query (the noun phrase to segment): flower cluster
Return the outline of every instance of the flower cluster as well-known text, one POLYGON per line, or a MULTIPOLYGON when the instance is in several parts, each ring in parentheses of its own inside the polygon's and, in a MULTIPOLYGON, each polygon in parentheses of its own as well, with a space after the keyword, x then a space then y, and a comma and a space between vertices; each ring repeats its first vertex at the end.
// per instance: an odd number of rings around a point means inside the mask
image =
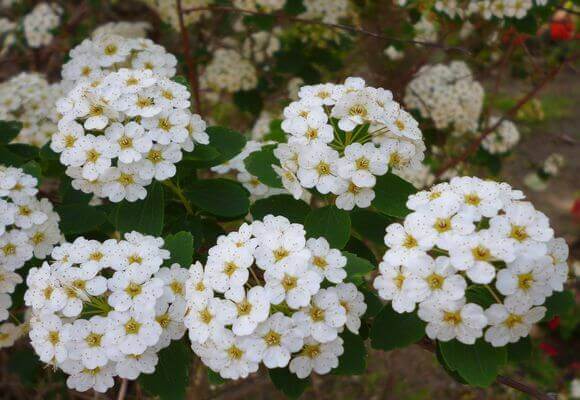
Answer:
MULTIPOLYGON (((0 166, 0 322, 7 320, 9 316, 9 310, 12 305, 11 295, 18 284, 22 282, 22 278, 16 271, 24 266, 26 262, 34 257, 42 259, 51 253, 53 247, 61 238, 58 224, 60 219, 57 213, 53 211, 52 205, 48 199, 39 200, 35 197, 38 191, 37 186, 37 179, 17 168, 0 166)), ((22 333, 22 325, 16 325, 6 322, 0 325, 0 348, 11 346, 22 333)))
MULTIPOLYGON (((438 12, 443 13, 452 18, 458 18, 465 19, 471 16, 478 16, 487 20, 494 18, 502 19, 505 18, 512 18, 521 19, 525 17, 533 6, 542 6, 546 4, 548 0, 472 0, 465 2, 454 0, 437 0, 434 5, 434 9, 438 12)), ((405 6, 408 1, 404 0, 398 2, 400 6, 405 6)))
POLYGON ((560 170, 565 164, 565 159, 563 155, 558 153, 551 153, 544 161, 539 169, 533 172, 528 173, 524 178, 524 182, 527 186, 536 191, 543 191, 548 187, 548 183, 550 179, 558 175, 559 175, 560 170))
POLYGON ((202 88, 210 89, 216 92, 224 91, 229 93, 233 93, 242 90, 249 90, 255 88, 258 83, 257 71, 252 63, 235 50, 221 48, 214 52, 212 60, 207 66, 201 78, 201 84, 202 88))
POLYGON ((47 143, 57 129, 56 123, 58 118, 53 99, 62 97, 62 89, 60 83, 51 84, 40 74, 23 72, 0 84, 0 120, 14 120, 22 123, 22 128, 15 141, 40 147, 47 143))
POLYGON ((186 310, 185 283, 189 275, 188 270, 174 263, 171 267, 160 267, 171 256, 167 250, 162 249, 163 239, 132 232, 124 235, 125 240, 112 239, 102 242, 79 237, 72 243, 65 243, 52 251, 53 263, 46 262, 40 267, 31 269, 26 281, 25 303, 32 308, 30 335, 32 346, 42 361, 61 369, 68 375, 67 384, 70 388, 80 391, 91 389, 102 393, 114 385, 113 377, 117 375, 127 379, 135 379, 142 373, 153 373, 158 360, 157 352, 184 335, 183 318, 186 310))
POLYGON ((137 70, 151 70, 156 76, 170 78, 174 76, 176 71, 177 59, 171 54, 166 52, 165 48, 146 38, 128 38, 116 34, 104 33, 91 39, 86 39, 69 52, 70 60, 62 66, 63 85, 68 91, 81 82, 98 82, 111 72, 117 71, 122 68, 137 70))
MULTIPOLYGON (((487 135, 483 140, 480 146, 491 154, 505 153, 512 149, 519 141, 520 135, 516 126, 512 121, 503 120, 494 131, 487 135)), ((489 119, 488 126, 495 126, 500 119, 494 116, 489 119)))
POLYGON ((422 67, 411 82, 407 85, 404 102, 407 107, 419 110, 421 117, 431 119, 437 129, 451 128, 459 134, 476 130, 482 110, 484 97, 484 89, 478 82, 474 80, 471 72, 465 63, 461 61, 454 61, 447 65, 442 64, 430 65, 422 67))
POLYGON ((260 151, 263 146, 269 143, 249 140, 240 153, 233 158, 222 164, 211 168, 211 170, 220 174, 235 173, 236 175, 236 179, 249 191, 252 196, 253 200, 255 200, 286 192, 285 190, 281 189, 272 188, 260 182, 258 178, 247 171, 244 161, 249 155, 257 151, 260 151))
POLYGON ((351 210, 356 206, 364 208, 370 205, 375 196, 373 189, 378 176, 386 174, 388 169, 397 174, 404 170, 418 168, 423 160, 425 147, 417 121, 396 102, 388 90, 366 86, 363 79, 350 77, 342 84, 322 84, 302 87, 299 92, 299 99, 285 108, 282 129, 289 134, 288 142, 279 144, 274 152, 282 167, 274 166, 277 173, 281 176, 284 187, 298 199, 305 189, 315 189, 322 194, 332 193, 337 195, 336 206, 342 209, 351 210))
POLYGON ((24 35, 29 46, 33 48, 37 48, 48 45, 52 41, 53 37, 52 30, 56 28, 60 25, 62 10, 59 5, 52 3, 39 3, 32 11, 23 18, 24 35))
MULTIPOLYGON (((117 202, 124 200, 135 201, 146 197, 146 187, 154 180, 163 181, 175 175, 176 169, 175 164, 181 160, 183 151, 192 152, 195 142, 208 144, 209 138, 205 131, 206 125, 199 115, 189 112, 190 94, 185 86, 156 74, 151 69, 135 69, 121 68, 116 72, 110 72, 99 80, 81 81, 62 99, 57 102, 57 108, 62 117, 58 124, 58 131, 52 138, 51 149, 60 154, 60 162, 67 166, 66 174, 73 179, 72 184, 75 189, 117 202)), ((123 50, 117 49, 121 54, 98 58, 98 62, 109 67, 126 57, 123 50)))
POLYGON ((429 191, 422 191, 408 197, 407 207, 413 211, 405 219, 403 224, 393 224, 386 228, 385 243, 389 247, 380 265, 380 274, 373 284, 383 299, 390 300, 395 311, 401 313, 414 311, 418 304, 418 317, 427 322, 426 333, 430 338, 445 341, 455 338, 463 343, 472 344, 480 337, 497 347, 516 342, 530 333, 531 325, 543 319, 546 309, 540 305, 555 291, 562 291, 568 272, 567 264, 568 248, 563 239, 555 239, 547 217, 525 200, 521 191, 513 190, 508 184, 492 182, 470 177, 457 177, 446 183, 437 184, 429 191), (475 304, 473 294, 478 299, 489 297, 490 304, 484 311, 483 304, 475 304))
POLYGON ((354 333, 358 333, 360 318, 366 310, 363 294, 351 283, 344 283, 346 259, 337 249, 331 249, 324 238, 306 240, 304 226, 291 223, 285 218, 269 215, 260 221, 242 225, 239 230, 218 238, 217 245, 210 249, 206 265, 197 264, 191 268, 191 274, 186 287, 188 310, 184 322, 188 329, 192 347, 206 365, 224 378, 233 379, 244 378, 258 369, 260 362, 268 368, 280 368, 288 366, 290 371, 303 380, 312 373, 325 374, 338 366, 338 358, 343 352, 343 341, 339 334, 346 328, 354 333))
POLYGON ((147 32, 151 30, 151 25, 147 22, 140 22, 121 21, 117 22, 109 22, 99 26, 91 34, 92 38, 98 38, 105 35, 116 35, 128 38, 144 38, 147 36, 147 32))
MULTIPOLYGON (((179 31, 179 16, 177 12, 177 0, 141 0, 143 2, 157 13, 160 19, 169 24, 176 30, 179 31)), ((196 12, 182 13, 182 17, 186 27, 199 21, 204 17, 210 14, 209 11, 200 11, 202 10, 196 12)), ((182 10, 206 7, 214 3, 214 0, 181 0, 182 10)))
POLYGON ((270 12, 278 10, 284 7, 285 3, 285 0, 233 0, 233 5, 237 8, 245 10, 253 11, 270 12))
POLYGON ((261 31, 250 34, 244 41, 242 45, 242 53, 245 58, 253 60, 258 63, 262 63, 269 58, 280 49, 281 45, 278 36, 280 33, 280 29, 276 28, 271 32, 265 31, 261 31))
POLYGON ((320 20, 325 23, 332 24, 336 24, 349 15, 349 4, 348 0, 305 0, 304 3, 305 11, 300 15, 302 18, 320 20))

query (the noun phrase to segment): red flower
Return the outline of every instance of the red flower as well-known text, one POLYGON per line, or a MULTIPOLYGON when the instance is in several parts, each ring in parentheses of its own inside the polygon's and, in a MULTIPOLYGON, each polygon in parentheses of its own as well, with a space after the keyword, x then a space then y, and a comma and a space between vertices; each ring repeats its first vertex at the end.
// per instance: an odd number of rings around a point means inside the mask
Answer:
POLYGON ((555 331, 559 326, 561 321, 559 316, 555 316, 555 317, 551 319, 548 323, 548 326, 551 331, 555 331))
POLYGON ((580 198, 577 198, 574 202, 572 207, 571 209, 571 213, 573 218, 576 222, 580 222, 580 198))
POLYGON ((554 357, 558 355, 558 351, 556 348, 549 344, 545 342, 541 342, 543 343, 540 343, 539 348, 546 354, 551 357, 554 357))
POLYGON ((575 29, 574 24, 571 19, 562 19, 553 21, 550 25, 550 32, 552 40, 557 41, 565 41, 570 40, 574 37, 574 33, 575 29))

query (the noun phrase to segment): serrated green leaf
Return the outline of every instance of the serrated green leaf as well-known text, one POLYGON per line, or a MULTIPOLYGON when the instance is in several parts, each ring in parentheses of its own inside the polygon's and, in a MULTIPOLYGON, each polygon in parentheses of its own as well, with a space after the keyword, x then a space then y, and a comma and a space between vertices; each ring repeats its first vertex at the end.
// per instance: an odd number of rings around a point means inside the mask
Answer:
POLYGON ((171 235, 166 236, 164 240, 164 248, 168 250, 171 255, 169 260, 165 260, 164 265, 166 266, 170 266, 175 263, 179 264, 182 268, 188 268, 192 264, 194 247, 193 244, 194 240, 192 234, 189 232, 182 231, 171 235))
POLYGON ((276 388, 289 398, 294 399, 298 399, 310 384, 310 377, 304 379, 300 379, 295 375, 290 372, 288 368, 276 368, 274 369, 269 369, 269 375, 272 382, 276 388))
POLYGON ((247 171, 251 174, 257 177, 259 181, 270 187, 277 188, 281 188, 283 187, 281 179, 271 166, 274 165, 280 165, 280 163, 273 153, 275 145, 271 145, 267 146, 264 146, 261 150, 251 153, 244 161, 247 171))
POLYGON ((455 340, 439 343, 442 357, 451 370, 456 371, 465 381, 471 385, 481 387, 487 387, 495 381, 500 367, 507 362, 507 351, 505 347, 493 347, 482 339, 478 339, 475 344, 467 345, 455 340))
POLYGON ((378 177, 376 186, 374 188, 376 196, 372 203, 373 206, 382 213, 386 215, 398 218, 403 218, 410 212, 405 205, 410 194, 416 193, 416 189, 408 182, 397 176, 390 173, 386 173, 388 174, 378 177))
POLYGON ((408 313, 400 314, 394 311, 390 304, 386 304, 380 312, 375 318, 370 332, 371 344, 372 348, 388 351, 397 348, 405 347, 418 341, 425 335, 425 323, 417 317, 415 313, 408 313))
POLYGON ((160 236, 163 230, 164 216, 164 193, 162 185, 158 182, 154 182, 148 189, 147 197, 143 200, 132 202, 124 201, 118 205, 113 219, 113 223, 117 230, 123 233, 134 231, 155 236, 160 236))
POLYGON ((262 220, 266 215, 271 214, 275 216, 283 216, 289 219, 291 222, 303 224, 310 210, 308 204, 301 200, 296 200, 290 195, 284 194, 280 194, 256 201, 251 207, 250 211, 254 220, 262 220))
POLYGON ((338 209, 336 206, 332 205, 321 208, 312 210, 305 219, 305 228, 308 236, 313 238, 324 237, 329 243, 332 248, 342 249, 346 244, 350 236, 350 228, 351 224, 348 212, 338 209))
POLYGON ((248 212, 250 203, 248 191, 239 183, 228 179, 213 179, 211 180, 200 180, 192 183, 188 192, 188 197, 196 207, 211 214, 222 217, 235 217, 244 216, 248 212))

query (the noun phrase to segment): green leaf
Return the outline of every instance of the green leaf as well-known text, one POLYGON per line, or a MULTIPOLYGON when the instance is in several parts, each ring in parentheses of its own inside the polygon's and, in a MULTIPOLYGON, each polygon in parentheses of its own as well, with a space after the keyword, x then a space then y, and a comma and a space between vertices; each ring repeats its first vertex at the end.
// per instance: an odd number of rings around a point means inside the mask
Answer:
POLYGON ((466 296, 467 302, 473 303, 477 304, 481 306, 485 309, 496 303, 495 299, 490 292, 486 287, 472 285, 467 288, 466 292, 466 296))
POLYGON ((194 247, 193 246, 194 241, 191 233, 189 232, 182 231, 165 237, 164 241, 165 243, 164 248, 170 251, 171 256, 169 260, 165 260, 164 265, 166 266, 170 266, 175 263, 179 264, 182 268, 188 268, 192 264, 194 247))
POLYGON ((263 219, 266 215, 271 214, 277 216, 283 216, 289 219, 291 222, 303 224, 310 210, 308 204, 301 200, 294 199, 291 195, 285 194, 281 194, 258 200, 252 205, 250 211, 255 221, 263 219))
POLYGON ((405 347, 418 341, 425 335, 425 323, 417 317, 415 313, 408 313, 400 314, 394 311, 390 304, 386 304, 381 311, 375 318, 370 332, 371 344, 372 348, 388 351, 397 348, 405 347))
POLYGON ((437 360, 447 373, 449 375, 455 380, 460 383, 463 384, 467 384, 467 383, 455 370, 451 369, 447 363, 446 362, 441 353, 440 344, 438 341, 436 344, 436 350, 435 352, 437 360))
POLYGON ((276 388, 288 397, 292 399, 296 399, 300 397, 305 390, 310 384, 310 377, 304 379, 300 379, 295 375, 290 372, 288 368, 277 368, 275 369, 269 369, 269 375, 272 382, 276 388))
POLYGON ((520 362, 528 360, 532 354, 532 346, 530 337, 526 336, 515 343, 510 343, 507 345, 508 359, 511 362, 520 362))
POLYGON ((270 130, 263 138, 264 141, 274 141, 280 143, 286 142, 287 136, 285 132, 281 128, 281 120, 277 119, 271 121, 269 125, 270 130))
POLYGON ((350 215, 353 229, 366 239, 370 240, 377 244, 384 245, 384 238, 386 231, 386 227, 396 221, 382 214, 371 211, 367 209, 358 209, 353 210, 350 215))
POLYGON ((305 227, 308 237, 315 237, 313 238, 323 237, 327 240, 332 248, 342 249, 346 244, 350 236, 350 228, 351 224, 348 212, 339 209, 332 205, 321 208, 312 210, 305 219, 305 227))
POLYGON ((375 269, 375 266, 367 260, 349 252, 343 250, 342 254, 347 258, 347 263, 345 267, 347 274, 347 279, 352 281, 356 281, 361 279, 362 277, 375 269))
POLYGON ((209 145, 196 145, 193 152, 184 154, 184 161, 188 161, 193 167, 205 168, 218 165, 224 163, 239 154, 245 146, 246 142, 245 136, 240 133, 227 128, 217 126, 207 127, 206 131, 209 137, 209 145))
POLYGON ((39 184, 41 182, 42 174, 41 166, 35 161, 28 161, 28 162, 24 164, 19 168, 22 168, 24 172, 34 177, 38 180, 39 184))
POLYGON ((137 231, 141 233, 156 236, 160 236, 163 230, 164 216, 164 193, 162 185, 158 182, 154 182, 148 189, 147 197, 143 200, 135 202, 122 201, 116 209, 116 214, 113 219, 115 227, 122 233, 137 231))
POLYGON ((481 387, 487 387, 493 383, 497 376, 499 368, 507 362, 507 352, 505 347, 495 348, 482 339, 478 339, 474 345, 466 345, 456 340, 452 340, 447 342, 439 342, 442 357, 451 370, 455 371, 471 385, 481 387))
POLYGON ((362 292, 364 296, 366 305, 367 305, 367 309, 364 315, 364 318, 372 318, 378 315, 381 311, 383 307, 383 304, 379 297, 372 291, 364 287, 359 287, 358 290, 362 292))
POLYGON ((59 225, 63 234, 79 234, 93 231, 106 221, 106 217, 105 213, 94 207, 88 205, 88 204, 77 203, 75 204, 67 204, 55 207, 55 210, 59 215, 61 219, 59 225))
POLYGON ((560 316, 564 315, 573 310, 575 305, 574 294, 569 290, 561 292, 555 292, 552 296, 548 297, 544 305, 547 309, 546 314, 543 321, 547 321, 551 320, 554 316, 560 316))
POLYGON ((362 258, 367 260, 373 264, 377 262, 377 260, 374 254, 365 243, 355 237, 351 236, 344 249, 344 250, 356 255, 362 258))
POLYGON ((13 139, 17 137, 18 134, 22 128, 22 123, 18 121, 0 121, 0 144, 6 144, 10 143, 13 139))
POLYGON ((255 89, 253 90, 243 91, 239 91, 234 94, 233 98, 234 102, 238 108, 242 111, 246 111, 258 116, 262 109, 263 105, 263 101, 259 90, 255 89))
POLYGON ((31 348, 23 348, 14 352, 8 357, 7 366, 9 371, 19 376, 21 383, 25 386, 31 388, 36 386, 39 377, 43 370, 42 365, 38 357, 31 348))
POLYGON ((27 161, 24 158, 17 154, 9 150, 7 146, 0 145, 0 159, 3 165, 8 166, 18 167, 27 161))
POLYGON ((176 75, 178 76, 174 76, 171 80, 184 86, 191 92, 191 88, 189 82, 186 77, 185 77, 181 75, 176 75))
POLYGON ((213 179, 211 180, 199 180, 190 185, 190 191, 188 191, 188 195, 193 204, 202 210, 214 215, 222 217, 235 217, 244 216, 248 212, 250 203, 248 191, 239 183, 228 179, 213 179))
POLYGON ((220 385, 226 382, 219 374, 212 370, 208 368, 207 369, 208 380, 211 385, 216 385, 214 386, 220 385))
POLYGON ((416 189, 408 182, 393 174, 389 173, 380 177, 378 177, 376 186, 374 188, 376 196, 372 203, 373 206, 381 212, 386 215, 398 218, 403 218, 410 212, 405 205, 410 194, 416 193, 416 189))
POLYGON ((174 341, 170 346, 164 349, 159 352, 159 361, 153 374, 143 374, 137 379, 144 390, 162 400, 179 400, 185 398, 189 377, 189 366, 191 362, 189 348, 181 341, 174 341))
POLYGON ((332 370, 332 374, 339 375, 360 375, 364 373, 366 369, 366 364, 367 352, 364 341, 359 335, 356 335, 347 330, 341 335, 343 341, 344 353, 339 358, 339 363, 338 367, 332 370))
POLYGON ((53 151, 50 147, 50 142, 48 142, 40 149, 39 156, 41 160, 49 161, 50 160, 59 160, 60 156, 59 154, 53 151))
POLYGON ((259 151, 251 153, 244 161, 247 171, 251 174, 257 177, 259 181, 273 188, 282 188, 283 186, 280 176, 276 173, 272 167, 272 165, 280 165, 280 163, 273 153, 275 145, 268 145, 270 146, 265 146, 259 151))
POLYGON ((19 143, 13 143, 15 144, 10 144, 6 146, 7 149, 26 160, 33 160, 39 157, 39 148, 31 145, 19 143))

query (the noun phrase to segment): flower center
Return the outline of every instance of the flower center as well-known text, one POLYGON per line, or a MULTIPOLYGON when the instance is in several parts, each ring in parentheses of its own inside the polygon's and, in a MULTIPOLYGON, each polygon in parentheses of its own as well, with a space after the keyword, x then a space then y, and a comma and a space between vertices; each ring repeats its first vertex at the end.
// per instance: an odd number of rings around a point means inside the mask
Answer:
POLYGON ((365 157, 360 157, 360 158, 356 160, 356 166, 357 170, 367 170, 369 167, 370 161, 365 157))
POLYGON ((286 275, 285 275, 281 283, 285 291, 287 292, 297 287, 297 278, 292 276, 286 275))
POLYGON ((316 344, 307 344, 303 346, 302 354, 309 358, 313 359, 319 356, 321 352, 320 347, 320 345, 316 344))
POLYGON ((449 218, 438 218, 435 223, 434 226, 435 230, 439 232, 439 233, 443 233, 448 231, 451 230, 451 219, 449 218))
POLYGON ((400 130, 404 130, 406 126, 404 122, 398 119, 395 122, 396 127, 400 130))
POLYGON ((238 347, 234 345, 232 345, 227 351, 229 358, 235 360, 240 360, 243 356, 244 352, 238 347))
POLYGON ((48 341, 53 345, 54 345, 58 344, 60 340, 60 336, 58 331, 49 331, 48 334, 48 341))
POLYGON ((459 311, 452 312, 448 311, 444 311, 443 321, 448 324, 456 326, 460 324, 462 322, 462 318, 459 311))
POLYGON ((325 317, 325 313, 324 310, 318 307, 313 305, 310 309, 309 314, 311 318, 314 322, 317 322, 324 321, 325 317))
POLYGON ((526 291, 530 289, 535 280, 532 273, 524 273, 526 274, 522 274, 518 275, 518 287, 522 290, 526 291))
POLYGON ((45 239, 45 234, 42 232, 36 232, 31 238, 31 240, 34 245, 38 245, 44 241, 45 239))
POLYGON ((208 324, 213 320, 213 316, 210 312, 207 307, 200 311, 199 314, 199 318, 204 324, 208 324))
POLYGON ((139 80, 138 79, 134 77, 129 77, 125 82, 126 85, 129 86, 133 86, 138 84, 139 82, 139 80))
POLYGON ((97 347, 101 345, 101 339, 105 335, 92 332, 85 338, 85 341, 89 347, 97 347))
POLYGON ((90 254, 89 259, 92 261, 97 261, 97 262, 101 261, 104 256, 103 252, 97 251, 90 254))
POLYGON ((141 326, 141 324, 133 318, 131 317, 127 322, 125 325, 125 333, 128 335, 133 335, 138 334, 141 326))
POLYGON ((441 289, 444 283, 445 279, 444 277, 438 274, 434 273, 433 273, 427 277, 426 280, 431 290, 437 290, 441 289))
POLYGON ((346 314, 349 314, 350 310, 350 307, 348 302, 344 300, 342 300, 339 302, 341 306, 345 309, 346 314))
POLYGON ((104 112, 103 106, 92 104, 89 109, 89 115, 93 117, 102 115, 104 112))
POLYGON ((223 272, 229 277, 231 277, 238 268, 238 267, 235 263, 230 261, 230 262, 225 263, 223 272))
POLYGON ((160 326, 164 329, 166 329, 169 325, 171 321, 171 319, 168 314, 169 313, 165 313, 156 317, 156 320, 160 326))
POLYGON ((279 248, 273 251, 273 255, 276 263, 277 262, 278 262, 285 258, 289 255, 289 251, 282 247, 279 248))
POLYGON ((126 136, 124 136, 118 140, 118 143, 121 148, 121 149, 125 149, 130 148, 133 146, 133 143, 131 138, 126 136))
POLYGON ((159 128, 167 132, 167 131, 171 130, 172 126, 172 125, 168 118, 160 118, 158 121, 158 128, 159 128))
POLYGON ((100 153, 95 149, 90 149, 86 154, 86 156, 87 162, 92 163, 94 163, 98 161, 100 157, 100 153))
POLYGON ((368 114, 367 108, 364 105, 360 104, 356 104, 350 107, 348 114, 353 117, 355 116, 366 117, 368 114))
POLYGON ((510 312, 510 314, 504 322, 505 325, 510 329, 514 328, 517 325, 522 324, 523 320, 522 316, 515 314, 511 314, 510 312))
POLYGON ((400 290, 402 287, 406 278, 405 277, 400 271, 397 276, 394 279, 395 286, 400 290))
POLYGON ((144 108, 151 107, 154 103, 153 99, 148 97, 143 97, 139 96, 136 104, 139 108, 144 108))
POLYGON ((161 94, 165 99, 170 100, 174 99, 174 96, 172 92, 167 90, 163 90, 161 94))
POLYGON ((49 300, 51 298, 53 291, 54 290, 52 286, 47 286, 43 291, 43 295, 46 300, 49 300))
POLYGON ((206 288, 204 284, 201 281, 197 283, 195 287, 195 290, 201 292, 205 290, 206 288))
POLYGON ((414 248, 418 246, 418 243, 416 239, 412 236, 408 234, 406 234, 405 239, 402 245, 404 247, 408 249, 410 249, 414 248))
POLYGON ((121 172, 119 177, 117 180, 121 185, 126 186, 131 185, 135 183, 133 175, 121 172))
POLYGON ((394 167, 398 167, 401 163, 401 157, 399 153, 398 152, 394 152, 390 154, 389 161, 389 166, 394 167))
POLYGON ((348 192, 353 194, 354 195, 358 194, 360 192, 361 188, 355 185, 355 184, 351 182, 349 183, 348 192))
POLYGON ((10 243, 7 243, 6 245, 2 247, 2 251, 5 256, 11 256, 16 254, 16 250, 17 248, 14 244, 10 243))
POLYGON ((105 55, 110 56, 111 56, 117 53, 118 49, 118 47, 114 44, 108 44, 104 49, 104 51, 105 55))
POLYGON ((312 262, 315 266, 323 270, 328 266, 328 263, 325 258, 317 256, 314 256, 312 262))
POLYGON ((311 140, 316 139, 318 136, 318 130, 314 128, 308 128, 308 130, 306 132, 306 136, 311 140))
POLYGON ((437 191, 433 192, 432 191, 429 195, 429 200, 434 200, 440 197, 441 197, 442 193, 437 191))
POLYGON ((510 234, 510 237, 520 242, 522 242, 526 240, 529 236, 526 231, 525 226, 513 225, 512 226, 510 234))
POLYGON ((162 152, 159 150, 150 150, 146 158, 154 164, 156 164, 162 161, 163 159, 162 152))
POLYGON ((169 284, 170 288, 174 294, 179 295, 183 295, 184 293, 184 286, 182 282, 175 280, 174 280, 169 284))
POLYGON ((264 337, 264 340, 269 347, 275 346, 279 346, 281 342, 281 335, 278 333, 274 331, 270 330, 264 337))
POLYGON ((479 196, 475 193, 471 193, 464 196, 464 200, 466 204, 474 206, 478 206, 481 202, 481 200, 479 196))
POLYGON ((77 139, 74 136, 70 135, 66 135, 64 138, 64 143, 66 148, 72 148, 76 142, 77 139))
POLYGON ((475 260, 482 261, 487 261, 491 258, 491 254, 490 250, 480 245, 476 246, 473 250, 472 248, 472 253, 475 260))
POLYGON ((238 304, 237 303, 238 316, 250 315, 252 308, 252 304, 245 299, 245 300, 238 304))
POLYGON ((317 171, 319 175, 329 175, 330 173, 330 165, 327 163, 323 161, 320 161, 316 168, 316 172, 317 171))
POLYGON ((141 294, 142 290, 142 286, 138 284, 133 282, 130 282, 128 286, 125 288, 125 292, 132 298, 134 298, 140 294, 141 294))
POLYGON ((99 374, 101 369, 99 368, 101 367, 97 367, 93 369, 89 369, 87 368, 83 369, 82 373, 88 375, 95 376, 99 374))

